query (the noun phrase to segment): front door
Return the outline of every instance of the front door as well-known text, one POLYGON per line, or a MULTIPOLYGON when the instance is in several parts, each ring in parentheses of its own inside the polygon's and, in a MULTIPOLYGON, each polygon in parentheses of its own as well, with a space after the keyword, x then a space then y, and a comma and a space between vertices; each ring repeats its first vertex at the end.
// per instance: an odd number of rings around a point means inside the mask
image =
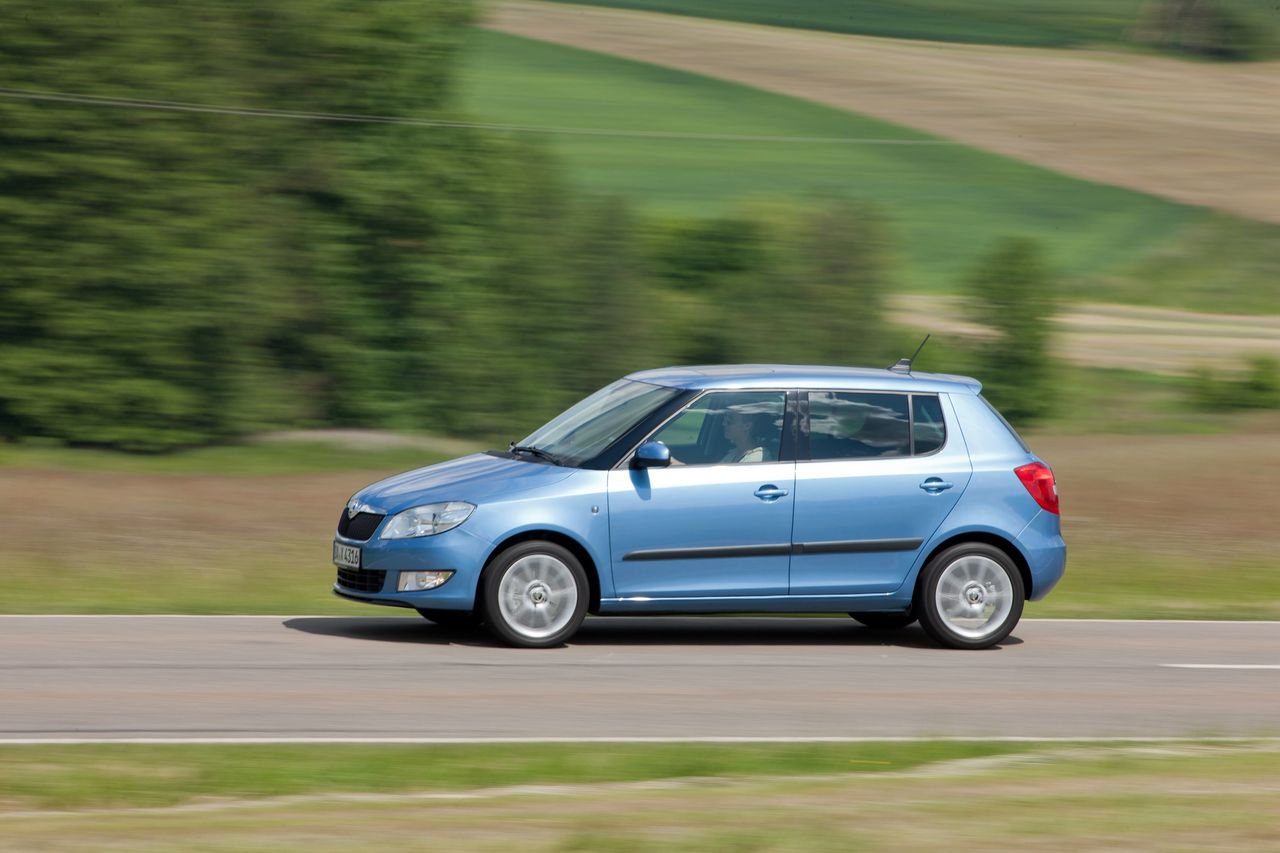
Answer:
POLYGON ((618 598, 689 598, 785 595, 788 591, 795 462, 779 461, 785 417, 785 392, 707 392, 649 437, 669 445, 673 462, 667 468, 623 468, 611 471, 608 479, 612 572, 618 598))
POLYGON ((921 550, 958 501, 972 474, 968 453, 958 429, 948 430, 943 411, 945 396, 920 394, 843 392, 810 392, 808 396, 808 461, 798 462, 795 493, 794 548, 790 573, 790 592, 794 595, 886 594, 901 586, 921 550))

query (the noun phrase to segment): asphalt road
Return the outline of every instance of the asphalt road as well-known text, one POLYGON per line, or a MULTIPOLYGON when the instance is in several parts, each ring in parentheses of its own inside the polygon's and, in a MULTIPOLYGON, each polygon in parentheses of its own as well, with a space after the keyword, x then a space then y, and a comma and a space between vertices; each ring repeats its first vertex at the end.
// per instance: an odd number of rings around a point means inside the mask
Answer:
POLYGON ((59 738, 471 738, 1026 736, 1041 737, 1280 735, 1280 623, 1024 621, 1003 646, 979 653, 934 649, 918 627, 894 633, 868 630, 847 619, 641 618, 590 619, 570 647, 533 652, 496 646, 483 633, 442 629, 415 617, 0 617, 0 740, 59 738))

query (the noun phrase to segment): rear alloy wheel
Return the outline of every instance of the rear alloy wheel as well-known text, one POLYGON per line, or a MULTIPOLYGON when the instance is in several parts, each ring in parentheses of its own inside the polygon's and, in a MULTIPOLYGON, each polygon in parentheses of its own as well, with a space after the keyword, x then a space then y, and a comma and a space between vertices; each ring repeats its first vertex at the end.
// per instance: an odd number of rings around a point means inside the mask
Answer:
POLYGON ((494 558, 484 576, 485 623, 498 639, 515 646, 531 648, 543 648, 561 645, 578 630, 585 616, 589 598, 589 588, 585 572, 576 557, 564 547, 546 541, 531 541, 512 546, 494 558))
POLYGON ((913 610, 904 612, 855 612, 849 614, 853 619, 868 628, 879 630, 896 630, 904 628, 914 623, 917 618, 913 610))
POLYGON ((417 612, 424 618, 431 622, 443 627, 456 628, 470 628, 479 626, 482 621, 477 613, 473 611, 426 609, 418 609, 417 612))
POLYGON ((924 569, 915 610, 920 613, 922 626, 931 637, 941 644, 961 649, 981 649, 993 646, 1006 638, 1020 619, 1025 597, 1023 580, 1017 568, 1002 550, 983 543, 960 543, 935 556, 924 569))

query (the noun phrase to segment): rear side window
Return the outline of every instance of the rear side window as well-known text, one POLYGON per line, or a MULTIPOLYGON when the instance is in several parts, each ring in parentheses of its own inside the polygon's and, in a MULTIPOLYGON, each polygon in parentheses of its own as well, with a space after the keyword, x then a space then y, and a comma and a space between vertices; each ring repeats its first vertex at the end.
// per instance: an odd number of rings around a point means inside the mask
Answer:
POLYGON ((937 395, 863 392, 816 392, 809 392, 809 459, 817 460, 901 457, 930 454, 940 449, 946 442, 946 427, 940 400, 937 395))
POLYGON ((912 421, 913 455, 922 455, 932 453, 938 450, 944 445, 946 436, 945 423, 939 397, 928 395, 912 395, 912 421))
POLYGON ((810 459, 846 459, 910 456, 910 424, 907 395, 887 393, 829 392, 809 392, 810 459))

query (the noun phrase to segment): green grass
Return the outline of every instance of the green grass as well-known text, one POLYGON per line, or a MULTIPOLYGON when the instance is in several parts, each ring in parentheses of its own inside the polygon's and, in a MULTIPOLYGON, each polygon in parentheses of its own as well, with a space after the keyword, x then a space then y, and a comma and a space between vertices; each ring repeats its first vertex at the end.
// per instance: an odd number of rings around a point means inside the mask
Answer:
MULTIPOLYGON (((412 615, 411 611, 353 603, 330 594, 333 570, 328 563, 328 537, 309 542, 261 543, 256 551, 233 543, 184 559, 149 553, 129 563, 96 560, 91 554, 72 564, 37 558, 21 559, 22 570, 8 581, 0 613, 36 613, 144 614, 148 613, 353 615, 367 617, 412 615)), ((1069 518, 1065 536, 1069 547, 1068 571, 1063 581, 1045 601, 1029 603, 1025 617, 1121 618, 1266 620, 1280 618, 1280 578, 1268 553, 1225 555, 1216 558, 1162 554, 1081 540, 1070 528, 1069 518)))
POLYGON ((6 467, 130 474, 201 474, 273 476, 332 472, 337 471, 406 470, 436 463, 456 455, 409 447, 378 449, 354 449, 331 443, 301 441, 235 444, 152 454, 81 448, 35 442, 0 445, 0 468, 6 467))
POLYGON ((1188 380, 1182 377, 1122 369, 1085 367, 1057 362, 1051 378, 1054 391, 1053 405, 1045 420, 1026 432, 1029 441, 1038 433, 1051 433, 1055 435, 1098 436, 1101 442, 1106 435, 1206 435, 1226 433, 1238 428, 1245 418, 1241 416, 1197 409, 1189 401, 1188 380))
MULTIPOLYGON (((1087 280, 1089 298, 1226 310, 1280 310, 1280 293, 1262 273, 1276 268, 1279 227, 1246 223, 1135 192, 1080 180, 961 145, 919 146, 763 143, 565 135, 542 138, 578 189, 628 198, 655 215, 702 216, 731 214, 761 198, 836 195, 870 203, 889 217, 901 266, 898 283, 904 290, 953 290, 978 257, 999 237, 1018 233, 1043 241, 1055 271, 1075 285, 1087 280), (1173 267, 1194 262, 1196 275, 1171 273, 1184 284, 1165 286, 1173 267), (1179 256, 1188 238, 1203 248, 1193 260, 1179 256), (1231 252, 1216 249, 1226 239, 1231 252)), ((718 80, 595 53, 484 31, 473 33, 460 79, 462 103, 470 114, 488 121, 524 125, 800 137, 928 139, 915 131, 862 116, 718 80)))
MULTIPOLYGON (((1142 12, 1152 4, 1147 0, 1073 0, 1067 4, 1053 0, 849 0, 559 0, 577 4, 634 9, 779 26, 912 39, 1037 46, 1066 46, 1086 44, 1129 45, 1142 12)), ((1274 37, 1276 29, 1272 0, 1232 0, 1229 6, 1248 16, 1249 21, 1274 37)))
POLYGON ((1057 588, 1043 601, 1029 603, 1023 615, 1028 618, 1078 618, 1272 620, 1280 619, 1280 575, 1275 570, 1273 557, 1267 553, 1248 556, 1225 554, 1215 558, 1157 554, 1130 548, 1082 543, 1072 535, 1068 518, 1064 535, 1068 543, 1067 572, 1057 588))
MULTIPOLYGON (((1151 373, 1139 370, 1078 365, 1059 360, 1054 362, 1049 382, 1053 390, 1052 403, 1044 418, 1029 428, 1021 424, 1013 424, 1033 445, 1036 434, 1082 436, 1097 436, 1101 442, 1109 435, 1207 435, 1227 433, 1247 427, 1251 414, 1236 412, 1207 411, 1193 405, 1189 379, 1183 376, 1151 373)), ((932 337, 914 363, 916 371, 980 375, 971 342, 953 335, 941 334, 932 337)), ((895 334, 897 352, 911 353, 920 342, 913 333, 899 332, 895 334)))
MULTIPOLYGON (((306 542, 285 533, 268 542, 259 536, 251 548, 233 531, 220 542, 211 542, 191 554, 172 553, 162 546, 140 551, 130 559, 114 554, 104 558, 87 546, 76 560, 15 556, 13 563, 22 567, 22 578, 13 578, 0 602, 0 614, 75 613, 125 615, 157 614, 241 615, 311 614, 361 616, 413 616, 414 611, 358 604, 332 595, 335 570, 330 561, 332 528, 306 542)), ((342 496, 332 515, 336 521, 342 496)))
POLYGON ((248 850, 348 851, 352 849, 625 853, 656 850, 822 853, 853 850, 980 849, 1264 850, 1280 844, 1273 800, 1278 756, 1272 743, 1163 746, 1132 744, 1046 746, 921 742, 889 745, 735 746, 682 745, 525 747, 11 747, 0 749, 0 801, 5 809, 110 807, 111 811, 0 812, 0 835, 9 849, 248 850), (392 798, 394 792, 456 792, 503 784, 577 783, 579 788, 493 794, 465 799, 392 798), (256 801, 264 796, 364 792, 361 800, 256 801), (678 780, 689 776, 718 777, 671 787, 672 781, 643 788, 609 786, 609 782, 678 780), (191 803, 188 810, 129 811, 126 806, 191 803), (939 761, 993 755, 996 763, 941 766, 939 761), (227 796, 248 802, 219 804, 227 796))
POLYGON ((524 784, 581 784, 679 778, 878 772, 907 769, 931 762, 1025 752, 1032 744, 923 741, 875 744, 525 744, 516 749, 503 745, 368 746, 364 745, 158 745, 0 746, 0 809, 36 808, 47 809, 172 805, 204 797, 258 798, 334 791, 363 792, 450 791, 524 784))
POLYGON ((1213 215, 1181 228, 1174 239, 1160 242, 1133 260, 1103 274, 1084 279, 1074 290, 1074 298, 1205 311, 1256 314, 1280 314, 1280 229, 1271 224, 1246 221, 1223 215, 1213 215))

